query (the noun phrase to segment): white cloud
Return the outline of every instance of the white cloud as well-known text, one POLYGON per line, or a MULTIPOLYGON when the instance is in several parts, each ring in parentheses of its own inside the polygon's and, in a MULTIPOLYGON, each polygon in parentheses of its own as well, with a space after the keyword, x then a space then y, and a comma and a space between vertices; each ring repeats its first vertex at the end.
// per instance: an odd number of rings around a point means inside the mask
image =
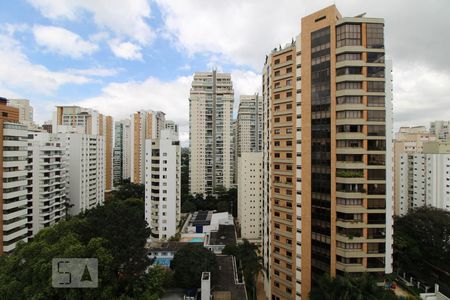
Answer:
POLYGON ((144 0, 122 1, 124 0, 58 0, 27 0, 46 17, 54 20, 63 19, 74 21, 80 20, 87 15, 92 16, 98 27, 109 30, 120 36, 124 36, 134 40, 142 44, 148 44, 154 39, 155 33, 145 21, 150 17, 151 11, 148 1, 144 0))
POLYGON ((95 77, 107 77, 114 76, 118 74, 120 70, 116 69, 106 68, 90 68, 88 69, 67 69, 66 71, 71 74, 79 75, 83 75, 95 77))
POLYGON ((429 123, 434 120, 450 120, 450 84, 450 75, 444 72, 435 70, 423 65, 408 65, 396 69, 394 65, 394 82, 396 82, 394 93, 394 117, 396 130, 399 126, 424 125, 429 126, 429 123))
POLYGON ((142 48, 138 45, 134 44, 130 42, 122 42, 116 39, 109 41, 109 45, 111 49, 115 56, 128 60, 142 60, 142 54, 141 52, 142 48))
POLYGON ((180 138, 186 138, 186 133, 189 127, 189 103, 188 99, 192 77, 179 77, 172 81, 164 82, 154 77, 150 77, 140 83, 135 81, 119 83, 111 83, 104 87, 100 95, 95 97, 82 100, 73 104, 94 108, 106 114, 111 115, 117 120, 129 117, 133 112, 144 109, 160 110, 166 113, 166 118, 174 121, 178 123, 180 127, 180 138))
POLYGON ((81 58, 85 55, 89 55, 98 50, 98 45, 88 41, 83 40, 79 35, 66 29, 61 27, 49 26, 35 25, 33 28, 33 32, 36 43, 51 52, 62 55, 69 56, 73 58, 81 58))
POLYGON ((0 34, 0 84, 12 90, 17 89, 22 89, 43 94, 50 94, 55 91, 61 86, 67 84, 84 84, 92 81, 88 77, 71 74, 67 72, 51 71, 44 66, 37 64, 33 64, 23 52, 20 45, 13 37, 0 34))

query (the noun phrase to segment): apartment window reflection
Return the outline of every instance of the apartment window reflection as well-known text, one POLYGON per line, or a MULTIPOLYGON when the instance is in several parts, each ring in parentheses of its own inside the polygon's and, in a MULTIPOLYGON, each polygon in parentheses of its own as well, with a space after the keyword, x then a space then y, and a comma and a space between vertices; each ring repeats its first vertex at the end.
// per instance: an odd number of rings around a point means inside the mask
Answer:
POLYGON ((340 26, 339 25, 336 29, 337 37, 337 47, 350 46, 361 45, 361 25, 359 24, 345 24, 340 26))
POLYGON ((367 48, 383 48, 384 46, 384 28, 383 30, 384 24, 366 24, 367 40, 367 48))

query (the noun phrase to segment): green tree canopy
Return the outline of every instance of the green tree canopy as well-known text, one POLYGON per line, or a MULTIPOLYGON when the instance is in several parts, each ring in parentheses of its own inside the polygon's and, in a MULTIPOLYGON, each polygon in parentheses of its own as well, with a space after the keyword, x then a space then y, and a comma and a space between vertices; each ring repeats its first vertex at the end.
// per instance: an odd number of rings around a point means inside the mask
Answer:
POLYGON ((448 293, 450 290, 450 212, 432 207, 421 207, 411 211, 406 215, 395 219, 394 238, 394 247, 395 259, 401 271, 405 271, 425 283, 432 287, 436 282, 440 284, 440 289, 448 293))
POLYGON ((347 276, 336 276, 335 278, 331 278, 328 274, 324 274, 312 288, 310 294, 310 299, 313 300, 398 300, 399 298, 390 291, 386 290, 382 287, 378 287, 374 278, 366 274, 360 277, 354 278, 347 276))
POLYGON ((83 214, 41 230, 29 243, 21 243, 13 253, 0 257, 0 299, 140 299, 158 299, 165 284, 169 275, 158 270, 150 269, 147 274, 149 263, 144 246, 149 233, 144 217, 144 207, 143 200, 139 199, 120 200, 114 198, 103 206, 96 207, 83 214), (70 258, 99 258, 99 289, 58 289, 52 288, 52 258, 70 258))
POLYGON ((173 260, 172 259, 171 267, 174 271, 174 279, 178 286, 185 288, 196 288, 200 287, 201 281, 201 276, 202 272, 211 272, 213 280, 216 277, 215 274, 217 268, 216 255, 201 245, 193 244, 187 244, 176 253, 173 260))

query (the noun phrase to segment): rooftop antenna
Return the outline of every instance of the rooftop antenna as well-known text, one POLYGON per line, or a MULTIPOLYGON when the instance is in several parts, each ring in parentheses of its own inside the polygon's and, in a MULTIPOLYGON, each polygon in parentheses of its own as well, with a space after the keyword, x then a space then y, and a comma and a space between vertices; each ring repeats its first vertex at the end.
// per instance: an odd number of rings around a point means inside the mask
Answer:
POLYGON ((361 18, 365 17, 366 13, 365 11, 364 13, 360 14, 354 17, 357 18, 361 18))

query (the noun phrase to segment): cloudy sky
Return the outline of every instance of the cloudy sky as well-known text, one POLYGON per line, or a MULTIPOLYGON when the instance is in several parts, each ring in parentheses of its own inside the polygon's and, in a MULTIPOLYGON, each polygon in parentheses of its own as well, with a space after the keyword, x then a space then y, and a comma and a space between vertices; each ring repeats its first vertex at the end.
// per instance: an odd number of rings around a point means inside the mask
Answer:
POLYGON ((394 116, 396 128, 403 125, 428 125, 431 120, 439 119, 450 120, 450 44, 449 40, 450 18, 450 0, 338 0, 334 1, 318 0, 233 0, 227 1, 191 0, 16 0, 0 2, 0 96, 30 99, 35 109, 35 120, 39 123, 49 119, 56 104, 76 104, 97 109, 118 119, 122 118, 139 109, 163 110, 167 117, 181 124, 181 138, 185 143, 188 137, 188 95, 193 72, 209 70, 213 67, 232 74, 237 100, 239 95, 257 92, 260 88, 260 73, 266 53, 278 45, 287 43, 300 32, 300 18, 334 2, 343 16, 353 16, 365 12, 369 16, 385 18, 386 54, 392 58, 394 66, 394 116))

